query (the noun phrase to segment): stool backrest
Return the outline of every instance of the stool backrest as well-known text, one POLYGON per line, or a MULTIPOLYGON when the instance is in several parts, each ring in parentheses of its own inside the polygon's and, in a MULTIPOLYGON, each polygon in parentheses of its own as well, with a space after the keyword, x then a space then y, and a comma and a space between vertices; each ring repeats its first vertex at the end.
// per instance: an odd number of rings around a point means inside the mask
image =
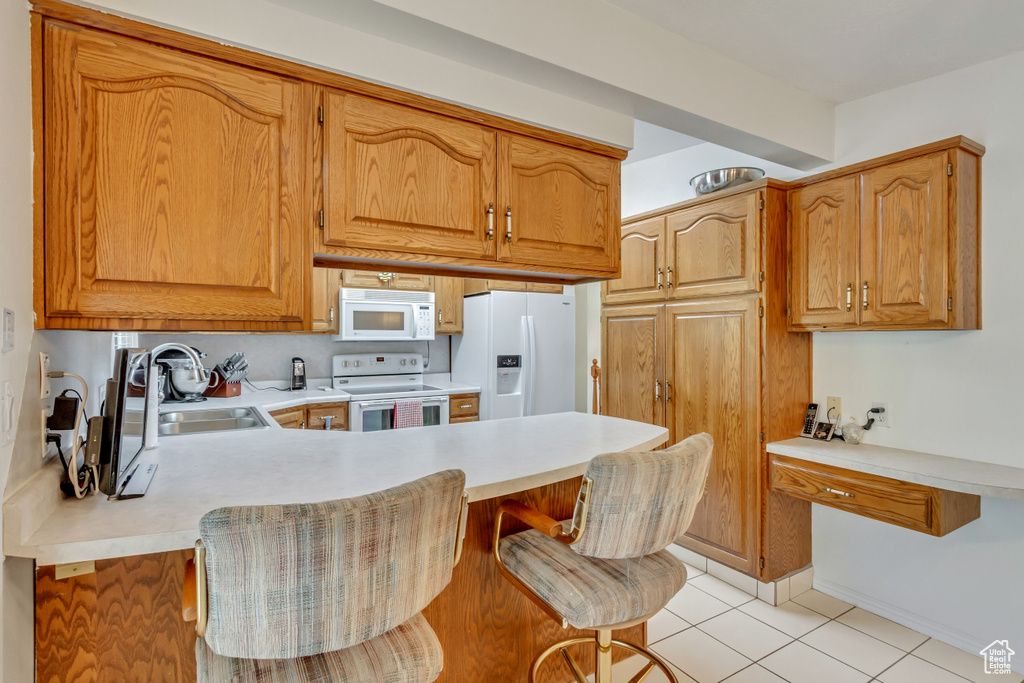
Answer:
POLYGON ((600 455, 591 460, 585 475, 593 480, 590 506, 584 533, 572 548, 581 555, 605 558, 636 558, 662 550, 684 533, 689 526, 704 486, 711 460, 713 440, 709 434, 702 433, 690 437, 667 449, 649 452, 628 452, 600 455))
POLYGON ((447 470, 380 492, 347 499, 310 504, 228 507, 212 511, 201 519, 200 530, 206 553, 209 617, 204 638, 216 654, 253 659, 284 659, 314 655, 346 648, 384 633, 421 611, 451 580, 466 475, 460 470, 447 470))

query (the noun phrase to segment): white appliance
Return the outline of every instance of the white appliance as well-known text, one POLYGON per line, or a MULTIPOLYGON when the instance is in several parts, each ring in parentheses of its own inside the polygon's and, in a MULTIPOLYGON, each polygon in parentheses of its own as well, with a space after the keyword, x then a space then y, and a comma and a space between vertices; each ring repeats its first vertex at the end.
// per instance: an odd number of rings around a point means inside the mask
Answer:
POLYGON ((396 400, 407 399, 417 399, 422 402, 423 426, 449 425, 449 397, 436 387, 423 384, 423 360, 421 355, 408 353, 385 353, 381 354, 349 354, 332 356, 332 388, 348 392, 353 396, 349 403, 349 431, 380 431, 392 429, 396 400))
POLYGON ((486 420, 574 411, 575 402, 575 299, 571 295, 498 291, 464 298, 464 335, 452 337, 452 381, 481 386, 480 419, 486 420))
POLYGON ((430 292, 342 288, 339 295, 340 305, 339 334, 332 337, 336 341, 378 341, 433 340, 435 336, 434 316, 435 306, 435 294, 430 292))

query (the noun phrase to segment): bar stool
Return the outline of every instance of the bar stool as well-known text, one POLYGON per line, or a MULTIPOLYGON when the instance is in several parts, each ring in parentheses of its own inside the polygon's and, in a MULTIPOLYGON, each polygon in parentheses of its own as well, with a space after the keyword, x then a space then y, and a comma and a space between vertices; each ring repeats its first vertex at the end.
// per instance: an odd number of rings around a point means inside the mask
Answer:
POLYGON ((640 683, 657 666, 672 683, 679 683, 667 664, 654 653, 638 645, 612 640, 612 631, 642 623, 661 610, 686 582, 685 565, 665 548, 688 529, 708 476, 713 445, 713 437, 703 432, 662 451, 633 453, 627 452, 597 456, 589 463, 571 520, 559 522, 514 500, 502 502, 494 526, 494 557, 503 575, 565 629, 569 625, 579 629, 596 631, 595 637, 572 638, 551 646, 534 661, 529 675, 533 683, 543 661, 558 651, 579 683, 588 682, 584 672, 566 648, 573 644, 594 643, 596 652, 595 683, 611 683, 612 644, 646 657, 648 662, 630 683, 640 683), (531 526, 531 530, 500 538, 503 515, 509 515, 531 526))
POLYGON ((312 504, 230 507, 215 510, 202 517, 195 558, 186 577, 184 618, 196 621, 198 682, 279 683, 426 683, 436 680, 442 670, 443 654, 439 641, 420 612, 447 585, 460 556, 468 506, 463 471, 447 470, 386 490, 354 498, 312 504))

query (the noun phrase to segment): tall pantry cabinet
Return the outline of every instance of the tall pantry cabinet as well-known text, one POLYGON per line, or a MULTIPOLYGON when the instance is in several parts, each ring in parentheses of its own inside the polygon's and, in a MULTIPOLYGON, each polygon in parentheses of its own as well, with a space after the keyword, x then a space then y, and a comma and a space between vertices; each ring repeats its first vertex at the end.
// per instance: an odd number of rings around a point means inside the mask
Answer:
POLYGON ((699 432, 712 434, 715 444, 706 492, 686 533, 677 541, 687 548, 767 582, 810 563, 810 508, 806 503, 768 490, 766 442, 797 436, 811 392, 811 335, 787 330, 787 217, 785 185, 764 180, 625 220, 622 230, 622 278, 604 283, 602 315, 603 413, 668 427, 672 444, 699 432))

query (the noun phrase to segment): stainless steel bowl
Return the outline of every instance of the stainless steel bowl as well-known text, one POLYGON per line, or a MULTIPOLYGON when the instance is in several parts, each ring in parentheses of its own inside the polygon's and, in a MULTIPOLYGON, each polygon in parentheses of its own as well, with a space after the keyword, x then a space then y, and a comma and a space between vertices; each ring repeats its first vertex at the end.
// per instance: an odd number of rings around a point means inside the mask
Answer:
POLYGON ((175 389, 184 396, 197 396, 202 394, 206 390, 210 383, 212 376, 212 372, 204 368, 200 368, 199 373, 203 379, 199 380, 195 379, 195 370, 190 368, 178 367, 170 370, 171 381, 175 389))
POLYGON ((733 186, 761 179, 766 174, 763 169, 748 167, 733 167, 713 170, 694 176, 689 182, 697 195, 704 195, 733 186))

